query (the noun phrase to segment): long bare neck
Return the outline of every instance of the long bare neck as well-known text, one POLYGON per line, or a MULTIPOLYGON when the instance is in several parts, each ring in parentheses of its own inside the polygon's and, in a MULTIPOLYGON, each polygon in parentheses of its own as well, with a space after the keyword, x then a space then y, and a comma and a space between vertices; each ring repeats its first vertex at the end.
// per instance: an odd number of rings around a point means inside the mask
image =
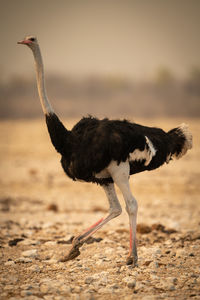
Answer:
POLYGON ((54 113, 54 111, 48 99, 45 86, 44 71, 43 63, 41 53, 39 47, 39 46, 33 50, 34 60, 35 58, 36 75, 38 91, 43 111, 45 115, 49 115, 53 113, 54 113))

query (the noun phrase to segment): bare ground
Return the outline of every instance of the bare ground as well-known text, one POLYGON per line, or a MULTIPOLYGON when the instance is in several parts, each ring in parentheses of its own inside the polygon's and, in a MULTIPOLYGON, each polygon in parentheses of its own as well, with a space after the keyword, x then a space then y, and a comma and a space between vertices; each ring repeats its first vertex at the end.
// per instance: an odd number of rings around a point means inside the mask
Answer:
MULTIPOLYGON (((200 154, 200 142, 199 138, 200 126, 199 120, 187 120, 194 137, 194 148, 183 158, 152 172, 145 172, 130 179, 133 192, 139 203, 138 222, 138 243, 139 265, 136 269, 125 265, 129 244, 128 219, 124 209, 122 215, 112 221, 95 235, 96 240, 91 240, 91 244, 85 244, 81 249, 81 255, 72 261, 64 263, 58 261, 69 250, 72 237, 86 228, 106 214, 108 206, 103 190, 98 185, 73 182, 65 176, 59 164, 59 156, 54 150, 50 143, 44 123, 40 121, 5 121, 0 123, 1 154, 0 183, 0 224, 1 228, 0 237, 0 299, 44 299, 48 300, 81 299, 200 299, 200 186, 199 182, 200 174, 199 158, 200 154)), ((183 120, 168 119, 166 120, 138 120, 148 125, 158 125, 168 130, 183 120)), ((118 192, 123 208, 124 203, 120 193, 118 192)))

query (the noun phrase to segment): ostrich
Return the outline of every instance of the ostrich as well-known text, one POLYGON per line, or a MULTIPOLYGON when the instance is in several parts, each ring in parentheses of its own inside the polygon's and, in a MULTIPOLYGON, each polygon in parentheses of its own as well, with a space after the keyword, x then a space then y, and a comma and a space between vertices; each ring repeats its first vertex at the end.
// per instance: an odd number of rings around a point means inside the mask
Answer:
POLYGON ((43 63, 39 45, 36 37, 32 36, 28 36, 23 40, 17 43, 26 45, 32 50, 35 62, 38 93, 52 144, 61 156, 61 164, 67 176, 74 180, 96 183, 103 187, 109 203, 109 214, 104 218, 102 218, 82 233, 74 238, 72 243, 72 247, 67 255, 60 259, 64 262, 73 259, 80 254, 80 248, 88 238, 108 222, 121 214, 122 210, 116 194, 114 184, 116 184, 121 191, 126 205, 126 210, 129 216, 130 234, 130 249, 126 263, 136 266, 138 258, 137 253, 136 228, 136 223, 138 206, 136 200, 133 196, 130 188, 129 181, 129 176, 146 170, 149 171, 157 168, 173 159, 178 159, 184 155, 188 149, 192 149, 192 136, 188 129, 187 125, 183 124, 167 132, 159 128, 148 127, 144 126, 124 120, 110 120, 106 118, 101 120, 94 117, 84 117, 73 127, 71 131, 66 129, 55 113, 47 97, 45 86, 43 63))

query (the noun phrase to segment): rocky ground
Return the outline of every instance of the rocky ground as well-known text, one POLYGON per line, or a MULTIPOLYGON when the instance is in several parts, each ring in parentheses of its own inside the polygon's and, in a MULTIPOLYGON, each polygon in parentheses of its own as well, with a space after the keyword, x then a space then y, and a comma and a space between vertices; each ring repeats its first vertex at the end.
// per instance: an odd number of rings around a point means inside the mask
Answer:
MULTIPOLYGON (((200 127, 198 121, 189 121, 194 136, 195 144, 194 149, 183 159, 150 173, 141 173, 131 180, 131 185, 139 204, 138 223, 138 267, 134 268, 125 264, 129 245, 128 219, 125 211, 117 218, 111 221, 81 248, 81 255, 74 260, 64 263, 58 261, 70 249, 73 236, 80 232, 106 214, 108 207, 103 191, 98 185, 73 182, 65 177, 58 163, 59 157, 51 147, 43 123, 37 121, 25 122, 4 122, 0 124, 1 151, 0 208, 0 299, 22 299, 35 300, 40 299, 53 300, 72 299, 76 300, 99 299, 200 299, 200 218, 199 181, 200 169, 199 165, 200 145, 198 138, 200 127)), ((161 124, 166 130, 178 124, 176 120, 166 120, 161 124)), ((124 207, 123 200, 118 190, 120 201, 124 207)))

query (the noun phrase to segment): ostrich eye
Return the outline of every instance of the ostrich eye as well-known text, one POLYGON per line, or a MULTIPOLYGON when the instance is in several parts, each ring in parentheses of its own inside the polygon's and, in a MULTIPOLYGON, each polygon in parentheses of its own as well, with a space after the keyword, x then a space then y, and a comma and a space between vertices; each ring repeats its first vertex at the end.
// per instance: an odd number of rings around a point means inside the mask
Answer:
POLYGON ((33 42, 35 41, 35 38, 30 38, 29 40, 33 42))

